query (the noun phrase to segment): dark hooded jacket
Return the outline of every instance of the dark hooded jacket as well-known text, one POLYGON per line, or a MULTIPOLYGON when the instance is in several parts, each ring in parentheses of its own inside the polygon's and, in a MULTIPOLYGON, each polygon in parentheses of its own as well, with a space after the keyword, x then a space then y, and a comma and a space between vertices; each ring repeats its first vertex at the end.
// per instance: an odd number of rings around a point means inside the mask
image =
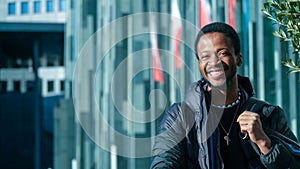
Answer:
MULTIPOLYGON (((225 167, 221 157, 219 141, 220 135, 217 125, 219 121, 215 119, 214 113, 208 113, 207 105, 208 101, 205 96, 204 90, 207 85, 206 81, 203 79, 192 84, 187 91, 185 98, 183 102, 173 104, 165 113, 160 128, 160 134, 156 136, 155 143, 153 149, 153 157, 151 165, 151 169, 162 168, 168 168, 209 169, 213 168, 220 169, 225 167)), ((257 146, 249 139, 241 139, 241 144, 242 150, 246 157, 249 168, 296 168, 300 169, 299 161, 300 147, 296 144, 297 139, 288 126, 286 115, 280 107, 271 105, 261 101, 256 101, 250 107, 262 107, 256 110, 251 109, 250 111, 256 111, 260 115, 263 127, 268 135, 272 142, 272 148, 268 154, 264 155, 260 152, 257 146)), ((247 94, 250 99, 254 94, 250 81, 247 77, 238 76, 239 87, 243 89, 247 94)), ((244 110, 250 109, 247 100, 242 106, 244 110)))

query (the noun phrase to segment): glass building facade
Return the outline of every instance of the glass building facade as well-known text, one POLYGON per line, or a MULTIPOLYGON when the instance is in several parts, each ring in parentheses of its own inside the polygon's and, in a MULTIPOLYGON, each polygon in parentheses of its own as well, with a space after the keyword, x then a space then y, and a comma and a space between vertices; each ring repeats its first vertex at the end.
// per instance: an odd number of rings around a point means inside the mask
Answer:
MULTIPOLYGON (((65 52, 66 81, 65 86, 66 96, 65 100, 56 111, 60 113, 54 125, 57 130, 55 141, 54 168, 90 169, 141 168, 149 168, 151 160, 151 147, 159 126, 163 113, 167 107, 176 102, 183 100, 185 91, 192 82, 201 78, 193 50, 193 44, 201 21, 199 14, 203 12, 199 7, 200 0, 180 0, 174 1, 170 0, 163 1, 157 0, 69 0, 67 4, 68 20, 66 25, 65 52), (172 32, 177 23, 181 23, 182 31, 178 53, 177 46, 173 44, 177 37, 172 32), (173 8, 174 2, 178 4, 181 20, 176 15, 173 8), (156 60, 154 58, 158 59, 163 72, 157 73, 156 60), (179 53, 182 66, 175 66, 178 60, 174 59, 179 53), (58 148, 66 144, 64 151, 58 148), (64 127, 71 130, 59 130, 64 127), (63 137, 65 133, 69 137, 63 137)), ((257 97, 282 107, 286 112, 292 129, 296 135, 299 127, 297 122, 300 106, 299 102, 300 87, 299 74, 287 74, 287 68, 280 64, 287 52, 294 59, 300 57, 289 52, 289 44, 283 43, 271 33, 275 30, 270 20, 266 19, 262 12, 263 2, 259 2, 247 0, 236 0, 233 8, 235 27, 241 39, 241 50, 243 57, 243 64, 239 69, 239 74, 249 77, 253 85, 257 97)), ((212 21, 218 21, 229 22, 230 0, 209 0, 209 5, 212 21)))

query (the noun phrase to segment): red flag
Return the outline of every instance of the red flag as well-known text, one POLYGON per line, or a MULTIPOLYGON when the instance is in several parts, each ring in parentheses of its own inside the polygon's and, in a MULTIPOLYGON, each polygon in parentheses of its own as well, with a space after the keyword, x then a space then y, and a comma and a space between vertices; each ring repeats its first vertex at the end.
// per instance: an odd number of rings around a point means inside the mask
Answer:
POLYGON ((175 58, 176 68, 180 68, 182 67, 182 63, 180 53, 180 42, 182 34, 182 26, 180 13, 178 5, 177 0, 172 0, 172 8, 171 12, 173 17, 172 18, 172 35, 175 36, 174 43, 174 48, 175 58))
POLYGON ((153 17, 151 15, 150 17, 150 36, 152 48, 153 64, 153 71, 154 81, 159 82, 162 84, 164 84, 164 78, 162 70, 162 68, 160 60, 158 44, 157 37, 157 33, 155 27, 155 22, 153 17))
POLYGON ((199 7, 200 21, 199 23, 200 29, 207 24, 211 22, 212 18, 211 20, 211 7, 209 2, 207 1, 209 0, 199 0, 199 7))
POLYGON ((234 28, 236 28, 234 16, 234 9, 236 2, 236 0, 228 0, 228 17, 229 25, 230 25, 234 28))

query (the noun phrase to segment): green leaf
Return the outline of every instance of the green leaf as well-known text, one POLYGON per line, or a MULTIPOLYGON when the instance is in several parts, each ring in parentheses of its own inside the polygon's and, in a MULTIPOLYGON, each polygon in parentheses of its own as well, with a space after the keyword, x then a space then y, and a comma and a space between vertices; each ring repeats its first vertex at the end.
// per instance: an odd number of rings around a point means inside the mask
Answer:
POLYGON ((295 67, 289 62, 284 62, 283 60, 282 64, 285 66, 293 69, 295 67))
POLYGON ((272 33, 274 34, 272 35, 278 36, 276 37, 281 37, 279 33, 276 31, 272 33))
POLYGON ((266 16, 270 19, 273 19, 272 15, 267 11, 265 10, 261 11, 266 15, 268 15, 266 16))
POLYGON ((299 8, 300 4, 298 3, 294 6, 293 7, 295 11, 295 12, 300 13, 300 6, 299 8))
MULTIPOLYGON (((294 50, 293 51, 294 54, 300 54, 300 0, 266 0, 268 1, 263 4, 263 7, 262 12, 265 14, 266 18, 270 19, 272 22, 273 20, 272 25, 277 24, 278 26, 278 30, 273 32, 273 35, 278 37, 283 41, 291 41, 291 46, 292 46, 294 50)), ((281 62, 283 65, 290 68, 291 69, 287 72, 290 73, 300 72, 300 58, 298 59, 296 63, 287 55, 286 56, 286 61, 281 62)))
POLYGON ((293 66, 292 66, 288 63, 286 62, 282 62, 284 66, 288 67, 289 68, 293 68, 293 66))
POLYGON ((279 33, 283 39, 287 39, 287 36, 285 32, 280 28, 279 29, 279 33))
POLYGON ((300 72, 300 68, 298 69, 292 69, 286 72, 289 73, 293 73, 300 72))
POLYGON ((278 24, 276 19, 272 17, 267 17, 267 18, 272 20, 276 22, 278 24))

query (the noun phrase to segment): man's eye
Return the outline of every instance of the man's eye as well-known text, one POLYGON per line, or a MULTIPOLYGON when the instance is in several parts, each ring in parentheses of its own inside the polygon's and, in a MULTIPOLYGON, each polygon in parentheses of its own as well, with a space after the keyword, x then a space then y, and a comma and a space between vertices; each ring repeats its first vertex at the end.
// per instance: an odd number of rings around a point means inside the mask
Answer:
POLYGON ((205 60, 209 58, 209 55, 203 55, 199 58, 202 60, 205 60))
POLYGON ((218 55, 220 57, 229 56, 231 54, 229 52, 225 51, 221 52, 219 52, 218 55))

